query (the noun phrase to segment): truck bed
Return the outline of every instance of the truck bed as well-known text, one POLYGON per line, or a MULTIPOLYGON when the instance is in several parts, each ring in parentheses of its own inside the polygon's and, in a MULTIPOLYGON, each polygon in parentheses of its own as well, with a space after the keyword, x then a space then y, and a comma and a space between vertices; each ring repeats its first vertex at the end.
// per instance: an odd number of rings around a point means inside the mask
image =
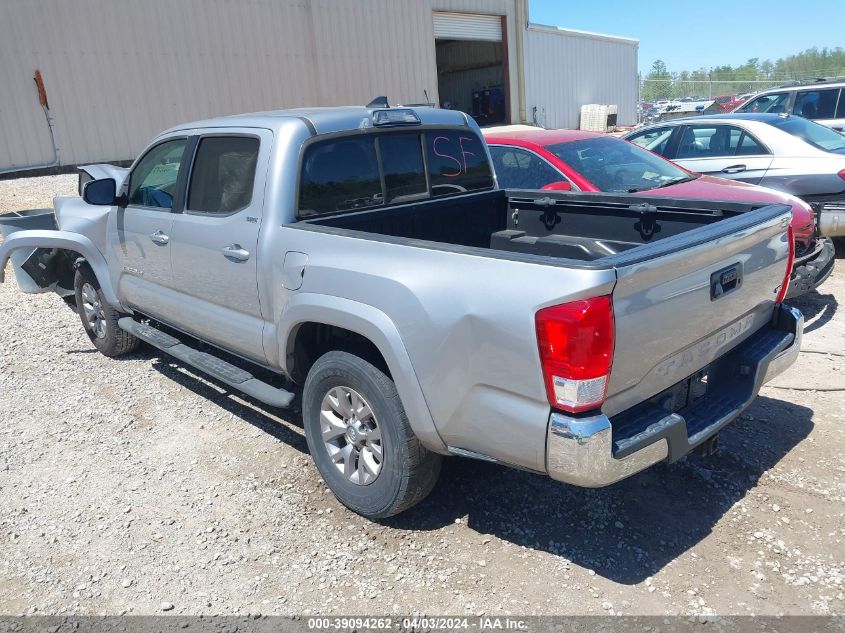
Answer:
MULTIPOLYGON (((613 417, 680 385, 747 340, 772 320, 777 292, 785 274, 789 245, 787 229, 792 213, 789 206, 612 195, 510 190, 487 192, 394 207, 325 216, 287 226, 322 235, 292 239, 305 254, 328 243, 344 256, 324 269, 310 271, 313 279, 344 279, 342 291, 363 303, 397 301, 383 309, 433 341, 454 331, 424 320, 422 306, 434 305, 455 310, 454 320, 473 318, 472 341, 476 348, 495 340, 499 346, 511 336, 523 337, 510 350, 536 346, 532 321, 522 321, 523 313, 510 315, 508 305, 529 306, 532 310, 581 298, 611 293, 614 309, 616 350, 602 413, 613 417), (392 292, 383 296, 368 296, 369 281, 390 277, 392 292), (609 273, 613 284, 588 289, 599 273, 609 273), (485 330, 480 323, 508 323, 507 329, 485 330)), ((502 376, 494 363, 489 377, 480 369, 482 387, 527 393, 529 386, 515 383, 515 374, 533 377, 531 368, 517 364, 512 354, 504 365, 514 370, 502 376)), ((477 433, 488 433, 463 419, 441 431, 449 444, 475 450, 477 433)), ((435 374, 442 348, 429 366, 419 360, 421 374, 435 374)), ((448 383, 425 385, 440 398, 450 388, 448 383)), ((475 409, 469 417, 479 416, 488 427, 493 414, 479 415, 475 409)), ((507 424, 518 424, 519 416, 513 416, 507 424)), ((463 340, 452 345, 462 350, 463 340)))
MULTIPOLYGON (((764 206, 745 203, 688 200, 595 194, 500 190, 390 207, 326 216, 297 223, 345 233, 351 231, 401 240, 419 240, 436 244, 568 260, 570 264, 595 262, 609 265, 634 261, 637 247, 660 242, 725 220, 739 218, 764 206)), ((714 239, 713 231, 697 233, 700 239, 714 239)), ((769 210, 775 214, 784 210, 775 205, 769 210)), ((738 228, 732 224, 725 231, 738 228)), ((755 214, 757 220, 765 218, 755 214)))

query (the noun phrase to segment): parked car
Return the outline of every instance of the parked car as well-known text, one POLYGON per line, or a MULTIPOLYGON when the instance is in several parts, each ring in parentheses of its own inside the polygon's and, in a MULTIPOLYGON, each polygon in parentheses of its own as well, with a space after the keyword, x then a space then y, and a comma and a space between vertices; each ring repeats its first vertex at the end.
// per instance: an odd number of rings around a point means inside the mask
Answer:
POLYGON ((756 205, 641 196, 499 190, 478 126, 460 112, 428 108, 343 108, 304 109, 219 118, 177 126, 154 138, 121 181, 109 176, 86 183, 82 198, 56 198, 57 230, 16 231, 0 245, 0 274, 10 254, 22 249, 52 264, 15 269, 45 288, 71 276, 82 324, 93 345, 108 357, 126 354, 143 341, 227 385, 271 406, 288 406, 295 396, 285 381, 302 385, 302 420, 309 450, 324 481, 342 503, 367 518, 394 515, 422 500, 435 484, 443 455, 458 455, 517 466, 581 486, 605 486, 663 460, 676 460, 696 447, 710 448, 717 433, 751 404, 761 385, 793 363, 799 352, 803 322, 800 312, 783 305, 794 254, 789 205, 756 205), (197 339, 222 352, 199 351, 197 339))
POLYGON ((774 114, 787 113, 803 117, 840 131, 845 131, 845 81, 832 81, 830 82, 815 82, 810 84, 779 87, 760 92, 747 102, 736 108, 733 112, 742 113, 769 113, 774 114))
POLYGON ((743 103, 736 95, 721 95, 714 98, 712 103, 708 107, 703 110, 703 114, 718 114, 731 112, 743 103))
POLYGON ((796 197, 776 191, 735 181, 690 173, 667 160, 622 139, 599 133, 569 130, 548 130, 513 126, 504 128, 486 128, 483 132, 488 143, 500 187, 530 189, 570 189, 588 192, 641 192, 650 195, 680 198, 787 204, 793 208, 792 225, 796 243, 796 256, 789 294, 793 298, 817 287, 832 273, 835 259, 834 245, 830 239, 820 238, 816 235, 814 214, 810 206, 796 197))
POLYGON ((648 126, 627 134, 622 137, 661 155, 689 170, 760 185, 797 196, 811 204, 816 211, 820 235, 832 237, 845 235, 845 217, 841 211, 845 201, 845 136, 826 127, 800 117, 772 114, 728 114, 682 119, 648 126))

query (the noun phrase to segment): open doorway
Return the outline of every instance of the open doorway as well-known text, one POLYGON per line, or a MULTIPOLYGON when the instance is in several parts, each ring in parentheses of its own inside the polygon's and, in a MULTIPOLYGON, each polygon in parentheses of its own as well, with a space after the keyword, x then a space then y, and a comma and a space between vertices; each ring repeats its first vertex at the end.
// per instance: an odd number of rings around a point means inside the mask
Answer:
POLYGON ((490 125, 508 122, 508 105, 507 46, 503 35, 502 16, 435 13, 435 43, 440 107, 464 111, 472 115, 480 125, 490 125))

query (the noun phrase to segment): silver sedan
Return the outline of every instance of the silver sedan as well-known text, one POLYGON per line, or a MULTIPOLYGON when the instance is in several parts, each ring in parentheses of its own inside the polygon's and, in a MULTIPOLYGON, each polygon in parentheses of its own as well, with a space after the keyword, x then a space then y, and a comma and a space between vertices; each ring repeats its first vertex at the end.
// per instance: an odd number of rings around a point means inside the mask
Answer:
POLYGON ((845 235, 845 136, 826 127, 800 117, 785 115, 756 113, 701 116, 659 123, 632 131, 623 137, 671 160, 688 170, 760 185, 798 196, 813 205, 819 213, 819 228, 822 235, 835 236, 845 235))

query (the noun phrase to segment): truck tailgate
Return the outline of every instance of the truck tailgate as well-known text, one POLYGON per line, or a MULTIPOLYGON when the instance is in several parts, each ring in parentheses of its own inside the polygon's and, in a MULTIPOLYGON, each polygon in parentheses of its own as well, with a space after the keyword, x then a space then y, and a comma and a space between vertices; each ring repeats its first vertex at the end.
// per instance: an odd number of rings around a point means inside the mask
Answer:
POLYGON ((612 416, 660 393, 697 372, 748 338, 771 319, 777 294, 785 274, 789 252, 787 229, 791 216, 789 207, 772 205, 682 235, 637 248, 615 264, 618 280, 613 293, 616 328, 615 351, 606 401, 602 409, 606 415, 612 416))

